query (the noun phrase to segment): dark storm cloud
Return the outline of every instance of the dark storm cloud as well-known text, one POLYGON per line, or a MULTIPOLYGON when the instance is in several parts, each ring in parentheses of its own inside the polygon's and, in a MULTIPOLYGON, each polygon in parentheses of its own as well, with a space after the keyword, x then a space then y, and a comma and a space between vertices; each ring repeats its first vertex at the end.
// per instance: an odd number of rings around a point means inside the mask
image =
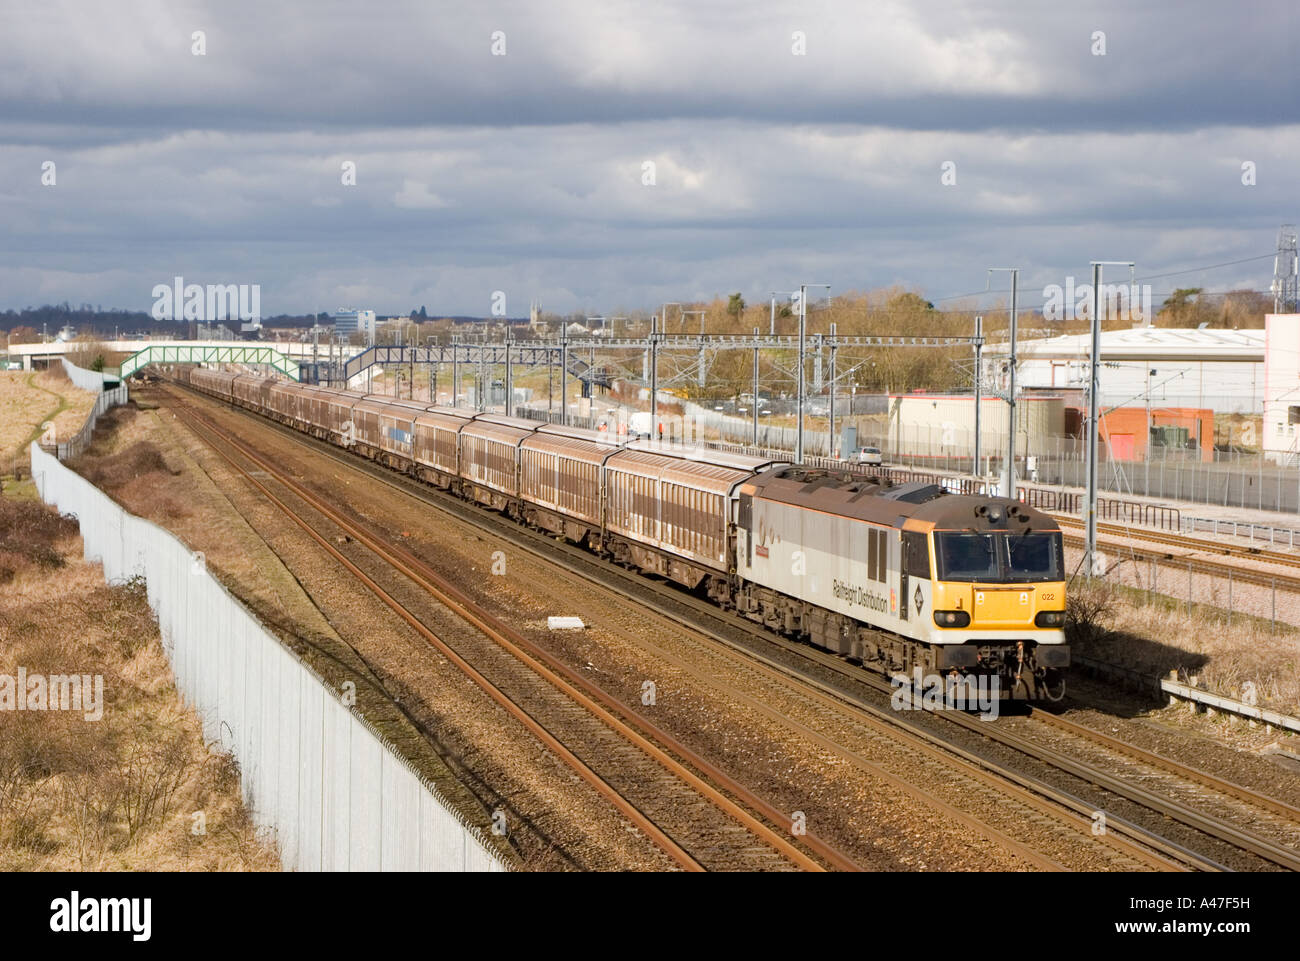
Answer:
MULTIPOLYGON (((172 4, 5 6, 0 34, 0 289, 4 307, 62 298, 145 308, 152 285, 181 272, 199 282, 261 282, 266 313, 366 301, 380 310, 486 311, 491 290, 508 290, 516 315, 536 296, 555 309, 630 307, 739 289, 758 297, 773 287, 829 277, 840 290, 904 282, 936 295, 982 287, 987 262, 1021 262, 1045 283, 1085 270, 1088 257, 1135 257, 1153 268, 1215 262, 1268 250, 1278 220, 1295 218, 1297 193, 1290 180, 1300 127, 1293 4, 1088 5, 779 3, 647 4, 172 4), (39 184, 44 161, 57 162, 58 186, 39 184), (357 187, 340 185, 342 162, 357 164, 357 187), (206 31, 206 56, 191 55, 192 31, 206 31), (1244 161, 1258 165, 1257 186, 1241 184, 1244 161), (956 163, 956 186, 940 184, 943 162, 956 163), (505 32, 506 56, 490 54, 495 30, 505 32), (806 56, 792 54, 793 32, 806 35, 806 56), (1093 56, 1095 31, 1105 31, 1106 56, 1093 56), (656 164, 656 184, 642 184, 644 162, 656 164)), ((1205 281, 1261 286, 1259 273, 1244 269, 1205 281)))
POLYGON ((311 4, 70 4, 10 13, 1 45, 0 102, 10 120, 88 125, 268 129, 290 126, 500 126, 725 117, 771 122, 863 123, 914 129, 1056 128, 1062 125, 1111 128, 1283 123, 1300 119, 1300 99, 1294 96, 1297 12, 1294 3, 1040 4, 858 3, 513 3, 480 5, 330 2, 311 4), (207 56, 191 56, 193 30, 206 32, 207 56), (491 56, 493 32, 504 32, 507 56, 491 56), (806 56, 791 55, 793 32, 806 34, 806 56), (1105 33, 1106 56, 1094 56, 1096 30, 1105 33))

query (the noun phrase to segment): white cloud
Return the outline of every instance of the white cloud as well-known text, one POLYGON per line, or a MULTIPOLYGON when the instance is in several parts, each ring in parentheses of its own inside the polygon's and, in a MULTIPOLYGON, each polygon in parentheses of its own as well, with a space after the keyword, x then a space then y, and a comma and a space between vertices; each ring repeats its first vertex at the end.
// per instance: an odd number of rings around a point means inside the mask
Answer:
POLYGON ((394 197, 394 203, 399 207, 407 209, 438 209, 448 206, 447 202, 431 191, 428 185, 409 179, 404 179, 402 188, 394 197))

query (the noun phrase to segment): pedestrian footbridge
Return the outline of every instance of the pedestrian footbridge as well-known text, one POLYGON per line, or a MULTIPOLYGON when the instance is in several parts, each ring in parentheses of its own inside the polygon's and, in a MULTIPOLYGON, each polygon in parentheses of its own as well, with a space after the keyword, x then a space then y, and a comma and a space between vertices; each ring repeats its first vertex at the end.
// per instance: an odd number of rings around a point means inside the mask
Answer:
POLYGON ((294 380, 299 380, 299 361, 289 357, 277 346, 233 343, 226 345, 195 345, 155 343, 134 353, 121 364, 120 376, 124 381, 137 371, 150 364, 236 364, 265 366, 294 380))

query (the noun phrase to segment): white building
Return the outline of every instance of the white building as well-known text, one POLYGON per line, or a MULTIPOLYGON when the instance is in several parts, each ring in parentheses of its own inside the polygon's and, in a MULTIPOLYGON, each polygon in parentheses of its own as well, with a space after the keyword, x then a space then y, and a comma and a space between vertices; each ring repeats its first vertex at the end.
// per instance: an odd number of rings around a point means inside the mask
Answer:
POLYGON ((1295 463, 1300 444, 1298 433, 1300 426, 1300 314, 1271 314, 1266 317, 1266 344, 1264 368, 1264 396, 1261 444, 1268 460, 1295 463))
MULTIPOLYGON (((1211 408, 1220 413, 1252 413, 1260 411, 1265 395, 1265 331, 1144 327, 1102 332, 1100 344, 1100 401, 1105 407, 1145 405, 1149 393, 1151 404, 1163 407, 1211 408)), ((1089 385, 1090 335, 1084 334, 1018 342, 1018 386, 1028 388, 1082 389, 1089 385)), ((1005 344, 989 345, 985 353, 995 378, 1002 371, 998 356, 1005 357, 1005 344)))
POLYGON ((335 327, 335 335, 346 340, 354 333, 363 333, 367 344, 374 344, 376 325, 376 314, 374 310, 368 310, 353 308, 343 308, 336 311, 333 316, 335 327))

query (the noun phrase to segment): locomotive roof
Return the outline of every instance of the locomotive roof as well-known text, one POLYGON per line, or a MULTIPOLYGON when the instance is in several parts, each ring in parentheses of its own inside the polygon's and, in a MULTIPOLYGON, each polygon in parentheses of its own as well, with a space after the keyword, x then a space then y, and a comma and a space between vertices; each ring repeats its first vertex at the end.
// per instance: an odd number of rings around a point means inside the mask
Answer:
POLYGON ((882 478, 855 476, 844 473, 792 468, 767 471, 743 485, 741 491, 764 499, 889 526, 914 530, 988 531, 1059 530, 1058 525, 1051 517, 1016 500, 978 495, 948 494, 937 485, 918 483, 895 485, 882 478))

